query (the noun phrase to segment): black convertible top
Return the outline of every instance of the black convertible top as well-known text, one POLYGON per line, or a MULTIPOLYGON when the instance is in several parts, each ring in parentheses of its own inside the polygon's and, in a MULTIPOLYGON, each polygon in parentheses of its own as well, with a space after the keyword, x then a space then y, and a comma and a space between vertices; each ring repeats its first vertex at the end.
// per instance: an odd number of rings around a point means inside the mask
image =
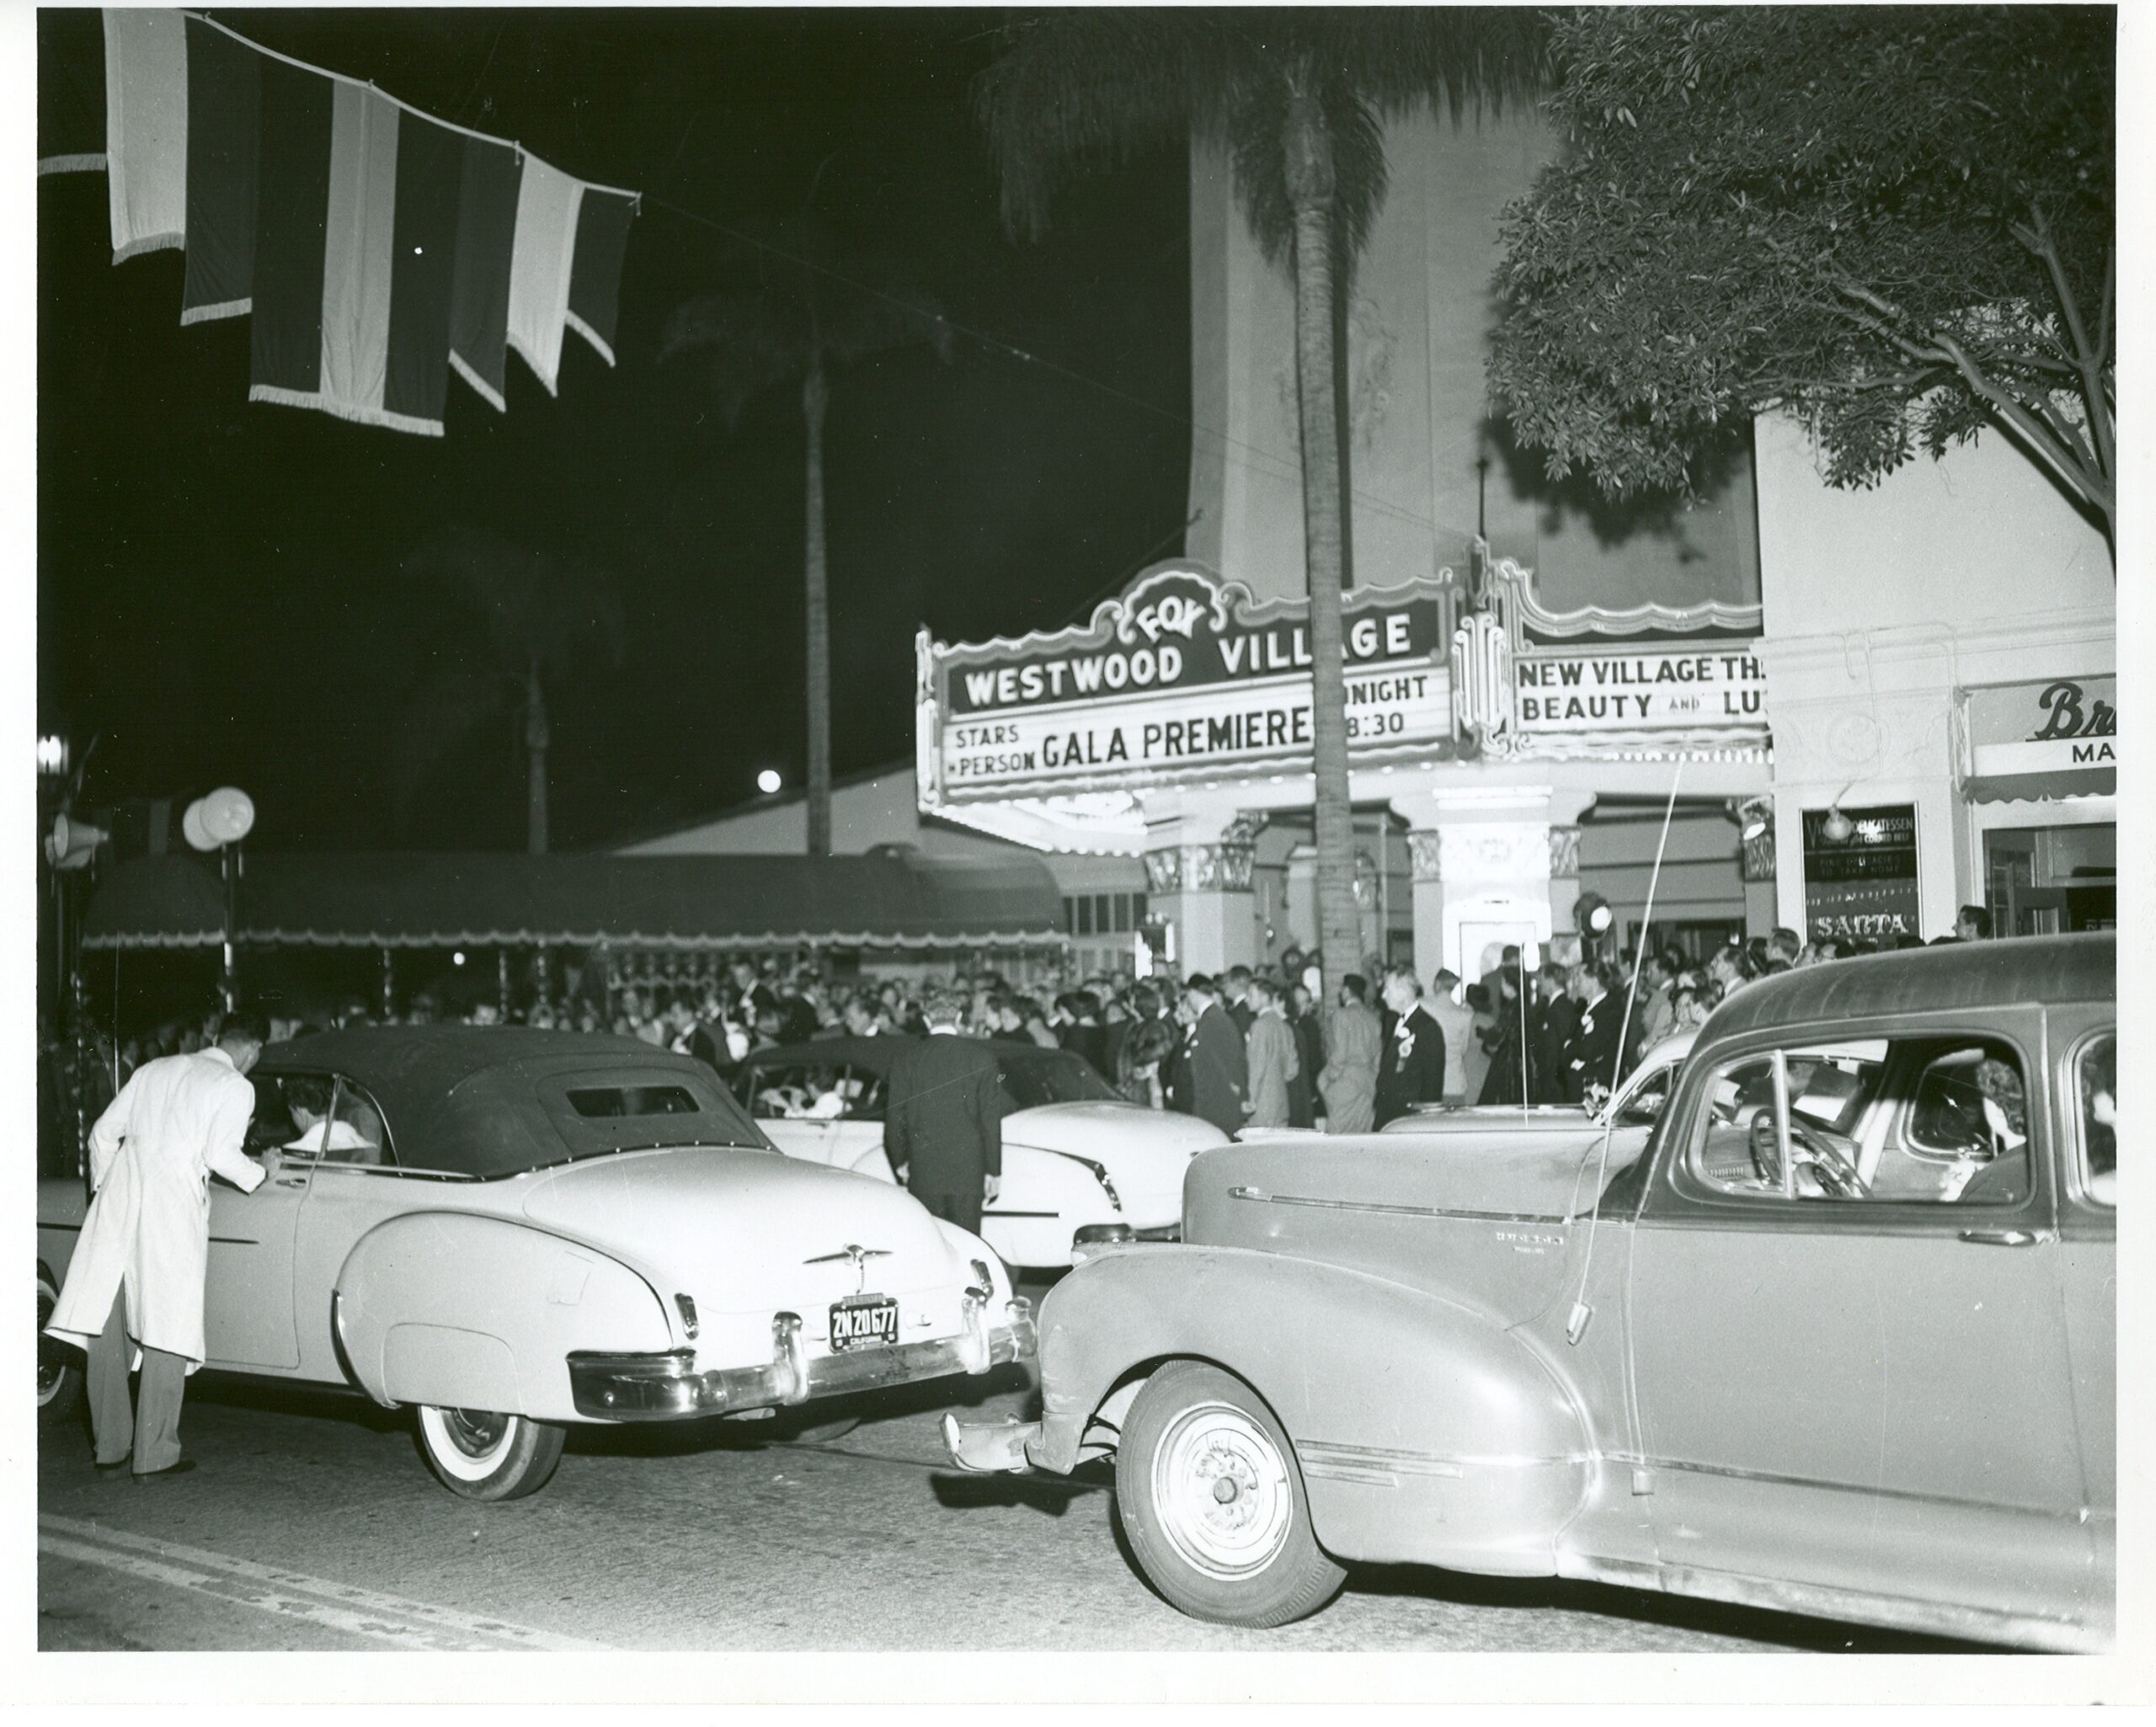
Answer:
POLYGON ((265 1047, 256 1072, 326 1071, 341 1074, 366 1088, 386 1116, 401 1165, 483 1176, 507 1174, 607 1148, 639 1119, 645 1139, 655 1138, 659 1122, 668 1135, 753 1146, 766 1143, 706 1063, 628 1037, 507 1027, 432 1025, 356 1028, 322 1033, 265 1047), (584 1121, 553 1097, 566 1078, 584 1074, 636 1085, 677 1086, 689 1092, 696 1109, 655 1117, 584 1121))

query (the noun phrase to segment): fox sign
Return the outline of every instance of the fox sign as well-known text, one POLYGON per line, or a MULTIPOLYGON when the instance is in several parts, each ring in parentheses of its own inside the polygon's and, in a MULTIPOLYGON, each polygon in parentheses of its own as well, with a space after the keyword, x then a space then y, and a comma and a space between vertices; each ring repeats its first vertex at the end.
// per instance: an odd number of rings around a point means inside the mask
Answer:
MULTIPOLYGON (((1280 765, 1305 769, 1310 748, 1311 664, 1306 601, 1254 601, 1246 589, 1193 565, 1170 564, 1150 571, 1123 598, 1103 603, 1088 625, 1063 632, 949 648, 923 640, 923 776, 949 802, 1042 792, 1123 789, 1280 765)), ((1448 659, 1456 594, 1448 583, 1424 580, 1401 587, 1350 593, 1343 603, 1350 752, 1358 760, 1382 760, 1424 749, 1451 737, 1451 681, 1448 659)))

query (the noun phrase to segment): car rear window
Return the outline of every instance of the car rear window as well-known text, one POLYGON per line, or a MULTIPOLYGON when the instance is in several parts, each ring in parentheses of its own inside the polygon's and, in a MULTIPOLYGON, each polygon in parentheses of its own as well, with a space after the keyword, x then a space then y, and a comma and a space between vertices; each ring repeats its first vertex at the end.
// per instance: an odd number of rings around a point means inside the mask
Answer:
POLYGON ((569 1106, 579 1117, 587 1119, 607 1119, 654 1117, 697 1113, 701 1106, 689 1090, 680 1085, 659 1085, 632 1086, 578 1087, 566 1091, 569 1106))

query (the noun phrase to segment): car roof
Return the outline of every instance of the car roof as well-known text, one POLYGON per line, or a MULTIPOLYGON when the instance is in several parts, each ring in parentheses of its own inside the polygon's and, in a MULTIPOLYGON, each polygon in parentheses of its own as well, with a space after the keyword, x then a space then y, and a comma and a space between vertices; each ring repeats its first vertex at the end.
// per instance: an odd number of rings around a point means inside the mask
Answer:
MULTIPOLYGON (((802 1064, 859 1066, 879 1074, 886 1072, 899 1049, 921 1040, 899 1033, 866 1037, 845 1036, 816 1038, 751 1053, 744 1061, 744 1068, 802 1064)), ((1008 1058, 1037 1058, 1071 1053, 1063 1050, 1014 1040, 971 1039, 988 1047, 1000 1063, 1008 1058)))
POLYGON ((400 1144, 400 1157, 479 1174, 499 1173, 525 1159, 535 1133, 544 1141, 556 1131, 533 1103, 533 1082, 552 1074, 589 1069, 686 1076, 707 1112, 723 1111, 729 1127, 749 1127, 709 1065, 630 1037, 510 1027, 434 1025, 353 1028, 322 1033, 265 1047, 256 1071, 268 1074, 299 1070, 334 1070, 364 1086, 380 1106, 400 1144))
POLYGON ((1709 1017, 1701 1035, 1716 1039, 1758 1029, 1895 1013, 2116 1000, 2116 936, 2106 931, 2064 936, 2006 938, 1958 943, 1822 962, 1765 978, 1737 989, 1709 1017))
POLYGON ((879 1073, 888 1069, 898 1049, 917 1040, 901 1035, 865 1037, 846 1036, 818 1038, 753 1052, 743 1060, 744 1068, 803 1063, 858 1065, 879 1073))

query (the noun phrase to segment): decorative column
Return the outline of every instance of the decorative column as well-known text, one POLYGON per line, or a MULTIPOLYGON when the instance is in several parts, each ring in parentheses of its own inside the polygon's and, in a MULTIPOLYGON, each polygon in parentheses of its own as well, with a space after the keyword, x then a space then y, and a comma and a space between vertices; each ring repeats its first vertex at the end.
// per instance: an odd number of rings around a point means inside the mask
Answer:
MULTIPOLYGON (((1577 824, 1554 824, 1548 830, 1549 861, 1549 897, 1553 935, 1577 935, 1576 912, 1581 892, 1579 857, 1581 829, 1577 824)), ((1613 953, 1622 946, 1622 932, 1614 932, 1616 939, 1606 950, 1613 953)), ((1578 956, 1575 944, 1569 962, 1576 962, 1578 956)))
POLYGON ((1444 791, 1401 812, 1413 824, 1408 837, 1413 868, 1416 967, 1426 987, 1438 969, 1447 967, 1471 983, 1497 962, 1492 951, 1511 943, 1529 948, 1569 929, 1578 893, 1578 818, 1593 802, 1593 794, 1567 788, 1487 786, 1444 791))
POLYGON ((1262 812, 1242 811, 1207 832, 1201 818, 1186 815, 1150 824, 1146 856, 1149 912, 1170 917, 1176 930, 1175 965, 1183 977, 1200 971, 1211 975, 1235 964, 1256 965, 1260 946, 1252 885, 1254 842, 1267 818, 1262 812))

